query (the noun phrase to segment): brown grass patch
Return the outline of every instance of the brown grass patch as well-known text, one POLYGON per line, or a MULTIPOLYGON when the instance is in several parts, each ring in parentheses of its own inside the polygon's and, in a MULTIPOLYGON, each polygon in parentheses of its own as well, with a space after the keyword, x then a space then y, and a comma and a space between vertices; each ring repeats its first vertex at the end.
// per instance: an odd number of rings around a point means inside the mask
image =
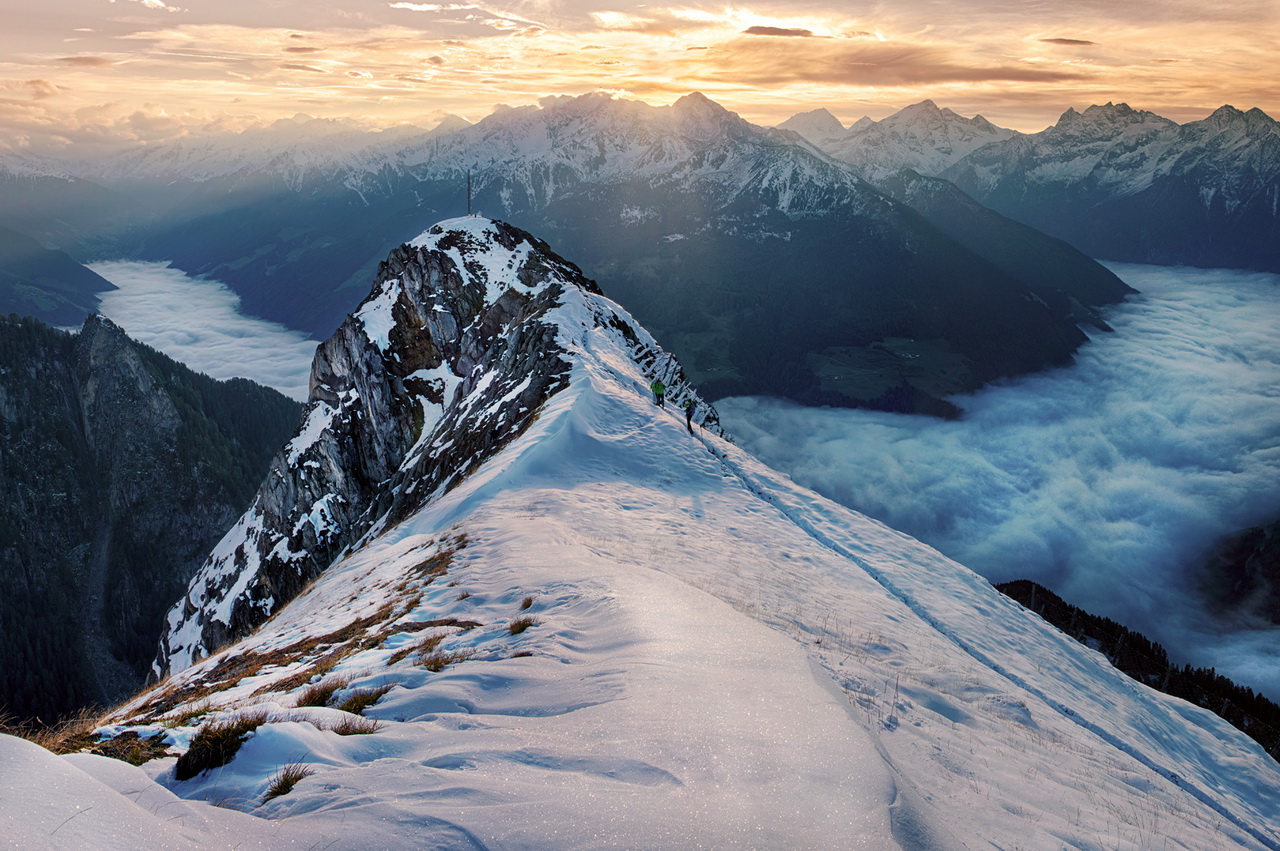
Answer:
POLYGON ((355 735, 365 735, 372 734, 378 731, 382 725, 380 721, 360 716, 351 716, 331 725, 328 730, 342 736, 355 735))
POLYGON ((477 655, 475 650, 462 650, 451 652, 437 652, 419 657, 419 663, 430 672, 438 672, 451 665, 470 660, 477 655))
POLYGON ((335 708, 358 716, 362 714, 365 709, 375 704, 395 686, 388 684, 382 686, 354 690, 337 704, 335 708))
POLYGON ((192 778, 209 769, 225 765, 231 761, 249 734, 268 721, 268 716, 264 710, 209 722, 202 726, 192 738, 187 752, 179 757, 175 769, 175 779, 180 781, 192 778))
POLYGON ((102 711, 93 707, 86 707, 52 725, 44 725, 37 722, 15 723, 9 714, 0 715, 0 732, 26 739, 56 754, 65 754, 79 752, 97 744, 100 737, 94 732, 104 718, 102 711))
POLYGON ((299 762, 282 767, 271 780, 262 802, 264 804, 276 798, 289 793, 299 781, 313 774, 316 769, 299 762))
POLYGON ((480 622, 449 617, 422 621, 405 622, 394 625, 395 632, 415 632, 434 627, 456 627, 464 631, 483 626, 480 622))
POLYGON ((297 698, 294 704, 298 707, 327 707, 337 691, 347 688, 350 684, 352 678, 344 676, 339 676, 326 679, 308 686, 297 698))
POLYGON ((164 734, 159 733, 144 739, 136 731, 126 731, 114 737, 104 739, 90 749, 91 753, 124 761, 135 766, 139 766, 152 759, 161 758, 171 755, 164 734))
POLYGON ((539 620, 531 616, 522 616, 513 620, 508 626, 508 630, 511 635, 518 635, 522 633, 532 626, 539 624, 539 620))
MULTIPOLYGON (((252 696, 267 692, 290 690, 304 684, 318 672, 326 672, 345 656, 371 646, 370 628, 389 619, 394 603, 389 602, 372 614, 356 620, 332 632, 299 640, 291 645, 264 653, 250 651, 228 654, 211 669, 202 673, 199 680, 164 691, 139 709, 135 717, 151 721, 184 704, 205 699, 248 677, 255 676, 265 667, 286 667, 326 647, 334 646, 308 670, 282 682, 265 685, 252 696)), ((383 640, 380 633, 374 644, 383 640)))
POLYGON ((440 633, 428 637, 415 645, 409 646, 395 652, 389 659, 387 664, 392 665, 402 660, 412 654, 426 655, 437 647, 449 635, 446 633, 440 633))

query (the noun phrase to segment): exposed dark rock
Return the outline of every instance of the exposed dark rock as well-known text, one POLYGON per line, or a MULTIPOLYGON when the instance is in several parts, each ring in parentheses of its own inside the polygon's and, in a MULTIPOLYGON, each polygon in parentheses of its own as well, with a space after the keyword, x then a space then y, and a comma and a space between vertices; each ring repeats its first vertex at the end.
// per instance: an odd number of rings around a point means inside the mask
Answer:
POLYGON ((1248 529, 1231 536, 1221 542, 1206 563, 1203 582, 1207 595, 1223 608, 1250 616, 1260 617, 1274 624, 1280 624, 1280 519, 1272 523, 1248 529))

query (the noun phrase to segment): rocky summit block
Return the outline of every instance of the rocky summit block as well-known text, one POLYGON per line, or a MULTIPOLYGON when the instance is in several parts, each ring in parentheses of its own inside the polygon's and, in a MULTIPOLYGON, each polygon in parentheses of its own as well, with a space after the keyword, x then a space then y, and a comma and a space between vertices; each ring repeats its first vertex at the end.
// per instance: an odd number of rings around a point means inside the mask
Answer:
MULTIPOLYGON (((583 335, 602 332, 617 338, 649 379, 661 378, 674 405, 696 397, 677 362, 573 264, 556 254, 546 243, 511 225, 474 216, 444 221, 392 251, 379 268, 370 293, 316 353, 311 375, 309 405, 295 437, 277 454, 253 505, 213 551, 167 619, 155 672, 178 670, 256 628, 368 533, 393 525, 439 494, 447 492, 529 427, 549 398, 569 385, 583 335)), ((715 428, 715 410, 700 402, 698 421, 715 428)))

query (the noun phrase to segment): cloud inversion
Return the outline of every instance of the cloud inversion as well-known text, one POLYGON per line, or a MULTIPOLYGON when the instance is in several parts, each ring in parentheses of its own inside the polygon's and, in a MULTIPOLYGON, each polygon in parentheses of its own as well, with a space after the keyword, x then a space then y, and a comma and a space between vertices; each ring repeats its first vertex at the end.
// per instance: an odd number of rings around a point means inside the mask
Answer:
POLYGON ((1027 577, 1049 586, 1077 605, 1114 618, 1166 644, 1177 657, 1217 668, 1280 699, 1280 631, 1219 634, 1199 595, 1200 569, 1207 547, 1224 534, 1280 517, 1280 339, 1274 321, 1280 314, 1280 277, 1222 270, 1164 270, 1157 267, 1115 266, 1121 277, 1144 293, 1108 315, 1117 333, 1099 336, 1080 351, 1075 366, 988 388, 961 401, 966 417, 957 423, 861 411, 810 409, 767 399, 729 399, 719 405, 724 421, 748 449, 809 487, 932 544, 995 582, 1027 577))
POLYGON ((299 401, 306 400, 311 362, 317 342, 272 322, 239 314, 239 297, 221 283, 193 279, 161 262, 105 262, 91 265, 93 269, 120 289, 102 294, 100 311, 133 337, 198 371, 218 379, 243 377, 271 387, 299 401))

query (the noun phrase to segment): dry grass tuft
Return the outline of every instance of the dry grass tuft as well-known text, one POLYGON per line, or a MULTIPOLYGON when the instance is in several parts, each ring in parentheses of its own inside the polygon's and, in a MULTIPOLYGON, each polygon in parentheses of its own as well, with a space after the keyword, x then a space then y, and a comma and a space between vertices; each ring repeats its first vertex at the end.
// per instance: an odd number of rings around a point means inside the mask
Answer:
POLYGON ((395 664, 412 654, 425 655, 430 653, 449 635, 446 633, 437 633, 426 638, 414 645, 403 648, 392 654, 388 661, 388 665, 395 664))
POLYGON ((296 707, 325 707, 329 706, 334 694, 350 685, 351 678, 344 676, 331 677, 309 686, 299 695, 295 702, 296 707))
POLYGON ((475 650, 462 650, 451 652, 436 652, 419 658, 419 663, 429 671, 438 672, 451 665, 472 659, 477 655, 475 650))
POLYGON ((434 627, 456 627, 464 631, 483 626, 480 622, 472 620, 465 620, 452 617, 446 617, 425 621, 419 621, 403 622, 395 625, 396 630, 402 632, 415 632, 434 627))
POLYGON ((531 616, 522 616, 513 620, 508 627, 509 633, 514 636, 522 633, 532 626, 539 624, 539 620, 531 616))
POLYGON ((169 728, 174 728, 188 726, 191 721, 209 713, 213 708, 209 700, 203 700, 181 711, 159 719, 162 724, 169 728))
POLYGON ((271 780, 262 802, 264 804, 276 798, 289 793, 299 781, 315 773, 315 769, 300 762, 296 762, 281 768, 271 780))
POLYGON ((366 708, 373 705, 395 686, 388 684, 372 688, 354 690, 336 705, 336 709, 356 715, 361 715, 366 708))
POLYGON ((429 585, 438 578, 447 574, 452 563, 454 554, 452 550, 446 550, 430 557, 411 568, 409 572, 425 580, 424 585, 429 585))
POLYGON ((36 722, 18 723, 7 713, 0 716, 0 732, 26 739, 56 754, 74 753, 96 745, 100 738, 95 732, 103 717, 102 711, 92 706, 81 710, 50 726, 36 722))
POLYGON ((366 718, 359 716, 350 716, 332 725, 327 729, 341 736, 356 735, 365 735, 377 732, 382 726, 381 722, 375 719, 366 718))
POLYGON ((91 749, 91 753, 124 761, 135 766, 139 766, 152 759, 167 757, 171 755, 164 734, 159 733, 144 739, 136 731, 124 731, 116 737, 104 739, 91 749))
POLYGON ((535 598, 532 596, 526 596, 523 600, 520 606, 520 610, 523 611, 527 610, 531 608, 534 602, 535 598))
POLYGON ((178 758, 175 768, 175 780, 185 780, 194 777, 206 770, 225 765, 231 761, 249 734, 268 721, 268 716, 264 710, 205 723, 192 738, 187 752, 178 758))

